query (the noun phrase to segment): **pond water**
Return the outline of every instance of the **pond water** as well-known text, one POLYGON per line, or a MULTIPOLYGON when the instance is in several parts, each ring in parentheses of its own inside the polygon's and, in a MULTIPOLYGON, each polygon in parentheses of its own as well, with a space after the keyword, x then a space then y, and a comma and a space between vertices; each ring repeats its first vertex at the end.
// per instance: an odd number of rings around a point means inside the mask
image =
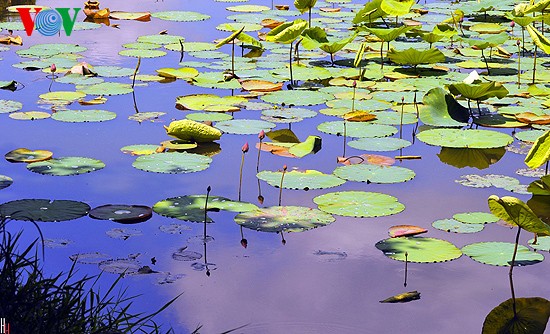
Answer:
MULTIPOLYGON (((488 212, 487 199, 490 195, 515 196, 526 201, 532 196, 496 188, 470 188, 454 182, 467 174, 496 174, 516 177, 524 186, 537 179, 516 174, 516 169, 525 168, 524 155, 507 152, 497 162, 482 170, 471 167, 458 168, 439 160, 440 147, 429 146, 414 138, 415 124, 403 125, 403 138, 415 143, 399 151, 369 152, 347 146, 346 155, 374 153, 393 157, 397 155, 421 156, 421 159, 396 161, 396 165, 414 170, 416 176, 408 182, 392 184, 364 183, 349 181, 335 188, 305 191, 284 189, 281 204, 317 208, 312 198, 330 192, 347 190, 377 192, 395 196, 406 207, 403 212, 385 217, 361 218, 337 216, 331 225, 298 233, 268 233, 240 227, 234 221, 234 213, 222 211, 208 214, 216 222, 207 226, 207 234, 214 239, 203 246, 203 225, 165 217, 154 213, 151 219, 135 225, 125 225, 84 217, 66 222, 38 223, 46 239, 70 239, 69 245, 45 249, 44 270, 52 274, 70 268, 72 254, 100 252, 117 259, 139 254, 138 261, 161 274, 131 275, 121 280, 129 295, 142 294, 134 303, 134 311, 151 312, 182 292, 177 301, 156 318, 159 323, 172 327, 176 333, 187 333, 202 325, 201 333, 218 333, 242 326, 237 333, 480 333, 486 315, 500 303, 510 298, 508 268, 481 264, 464 255, 454 261, 438 263, 407 263, 407 284, 404 288, 405 263, 388 258, 374 245, 388 236, 388 228, 394 225, 410 224, 428 229, 426 236, 450 241, 459 248, 471 243, 487 241, 513 242, 516 231, 498 224, 487 224, 481 233, 455 234, 432 228, 432 222, 464 212, 488 212), (422 298, 408 303, 387 304, 378 302, 388 297, 415 289, 422 298), (171 255, 184 247, 204 256, 196 261, 175 261, 171 255), (118 228, 139 230, 140 234, 124 239, 109 237, 106 233, 118 228), (168 234, 160 229, 170 224, 181 224, 181 234, 168 234), (165 279, 169 272, 172 283, 158 284, 165 279), (207 258, 209 274, 201 265, 207 258), (241 245, 242 236, 247 240, 247 248, 241 245)), ((0 173, 15 180, 11 186, 0 191, 0 203, 21 199, 65 199, 85 202, 93 208, 107 204, 137 204, 151 206, 164 199, 178 196, 204 194, 210 185, 212 194, 237 200, 242 146, 247 141, 251 147, 245 158, 241 199, 263 207, 279 205, 279 190, 256 178, 257 134, 241 135, 225 133, 219 141, 221 149, 207 170, 185 174, 150 173, 131 167, 136 157, 120 152, 123 146, 137 144, 156 144, 169 139, 163 127, 189 113, 175 108, 176 97, 191 94, 210 93, 222 96, 240 94, 240 90, 200 88, 179 80, 169 83, 138 83, 133 94, 109 96, 107 103, 82 109, 104 109, 118 114, 115 119, 103 122, 67 123, 49 119, 20 122, 0 113, 0 152, 6 153, 20 147, 51 150, 55 157, 82 156, 102 160, 107 167, 95 172, 73 176, 48 176, 28 171, 23 165, 0 160, 0 173), (138 111, 167 113, 153 121, 136 122, 127 118, 138 111), (258 204, 259 186, 265 201, 258 204)), ((97 29, 45 37, 36 32, 28 38, 23 31, 16 31, 24 38, 24 46, 11 46, 0 54, 0 81, 16 80, 25 86, 17 91, 0 90, 0 100, 15 100, 23 103, 23 111, 52 111, 49 105, 37 104, 38 96, 49 91, 74 90, 75 85, 53 82, 42 71, 27 71, 11 66, 25 60, 14 52, 40 43, 71 43, 85 47, 81 60, 93 65, 110 65, 135 69, 137 58, 119 56, 123 44, 135 42, 138 37, 167 30, 169 34, 183 36, 187 42, 209 42, 226 37, 231 33, 215 30, 218 24, 229 22, 226 7, 241 3, 166 0, 133 2, 105 1, 100 4, 113 10, 158 12, 172 10, 194 11, 212 16, 208 20, 197 22, 175 22, 153 18, 148 22, 110 20, 119 28, 103 25, 97 29)), ((317 131, 318 124, 340 118, 319 114, 290 126, 301 141, 310 135, 322 137, 322 150, 298 160, 262 152, 259 170, 314 169, 330 175, 337 166, 336 158, 342 154, 343 138, 317 131)), ((549 264, 544 263, 516 268, 514 278, 516 296, 550 298, 546 284, 549 264)), ((152 74, 161 67, 179 68, 180 52, 168 51, 164 57, 141 60, 140 74, 152 74)), ((25 229, 24 239, 29 241, 39 236, 29 222, 11 222, 10 230, 25 229)), ((81 7, 80 1, 38 1, 37 5, 56 7, 81 7)), ((259 119, 261 112, 252 108, 234 113, 234 119, 259 119)), ((79 274, 97 275, 101 271, 95 264, 77 264, 79 274)), ((467 70, 451 72, 449 82, 459 81, 467 77, 467 70)), ((106 286, 116 278, 115 274, 103 273, 102 284, 106 286)), ((213 62, 185 53, 183 61, 213 62)), ((519 242, 525 246, 532 235, 523 232, 519 242)), ((104 81, 132 83, 128 76, 104 81)), ((253 4, 271 7, 271 2, 255 0, 253 4)), ((315 111, 327 107, 321 104, 305 107, 315 111)), ((498 129, 511 136, 516 129, 498 129)), ((230 55, 231 48, 227 45, 220 50, 230 55)), ((290 128, 288 124, 277 124, 276 129, 290 128)), ((436 10, 433 16, 450 16, 436 10)), ((352 16, 342 19, 349 27, 352 16)), ((334 6, 318 3, 316 8, 334 6)), ((348 13, 353 6, 341 9, 348 13)), ((420 89, 419 100, 426 91, 420 89)), ((68 108, 79 109, 75 103, 68 108)), ((10 15, 7 20, 19 20, 10 15)), ((313 17, 320 17, 316 9, 313 17)))

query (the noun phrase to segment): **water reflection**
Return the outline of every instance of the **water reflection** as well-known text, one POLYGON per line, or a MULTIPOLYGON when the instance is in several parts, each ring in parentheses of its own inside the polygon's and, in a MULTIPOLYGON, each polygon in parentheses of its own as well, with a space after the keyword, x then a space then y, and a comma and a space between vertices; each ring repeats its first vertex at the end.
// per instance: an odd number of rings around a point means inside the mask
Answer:
POLYGON ((506 151, 504 147, 484 149, 462 148, 452 148, 442 147, 438 156, 441 162, 451 165, 458 168, 471 167, 479 169, 485 169, 499 161, 504 155, 506 151))

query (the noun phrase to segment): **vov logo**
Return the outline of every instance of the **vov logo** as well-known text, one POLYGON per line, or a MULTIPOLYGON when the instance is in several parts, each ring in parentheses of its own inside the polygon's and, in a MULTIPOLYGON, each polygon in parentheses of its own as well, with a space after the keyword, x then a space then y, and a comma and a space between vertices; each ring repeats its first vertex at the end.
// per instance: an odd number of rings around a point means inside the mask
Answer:
POLYGON ((17 8, 26 32, 28 36, 32 35, 34 28, 41 34, 45 36, 52 36, 58 34, 62 26, 67 36, 71 35, 76 19, 77 15, 81 8, 73 8, 74 14, 71 19, 69 12, 71 8, 43 9, 40 7, 27 7, 23 8, 17 8), (35 14, 34 21, 31 17, 31 9, 35 14))

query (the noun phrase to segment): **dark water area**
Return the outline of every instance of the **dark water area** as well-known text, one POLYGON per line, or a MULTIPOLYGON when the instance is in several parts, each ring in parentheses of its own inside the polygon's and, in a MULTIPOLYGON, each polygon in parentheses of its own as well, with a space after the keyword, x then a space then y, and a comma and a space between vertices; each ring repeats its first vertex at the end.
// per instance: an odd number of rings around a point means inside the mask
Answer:
MULTIPOLYGON (((506 152, 502 159, 487 169, 457 168, 441 162, 437 155, 441 149, 416 140, 413 146, 386 155, 420 155, 421 160, 405 160, 396 164, 414 170, 417 176, 409 182, 397 184, 373 184, 350 182, 328 190, 283 190, 283 205, 297 205, 316 208, 313 198, 329 191, 358 190, 380 192, 396 196, 407 209, 398 215, 376 218, 350 218, 337 216, 332 225, 299 233, 284 233, 286 244, 282 243, 281 235, 242 229, 249 247, 241 247, 241 230, 229 212, 210 213, 216 223, 208 225, 208 235, 215 239, 207 244, 207 261, 216 264, 208 275, 191 267, 191 262, 174 261, 171 254, 183 247, 203 254, 205 250, 200 238, 204 226, 156 215, 144 223, 126 226, 85 217, 61 223, 38 223, 46 238, 72 240, 66 248, 46 248, 44 271, 52 274, 68 270, 72 263, 68 256, 78 253, 101 252, 118 259, 141 252, 139 260, 154 270, 183 276, 169 284, 158 284, 161 274, 130 276, 121 280, 130 295, 141 294, 132 305, 136 311, 152 312, 176 295, 183 293, 176 302, 156 318, 158 323, 173 327, 176 333, 189 333, 202 324, 201 333, 218 333, 242 326, 236 333, 480 333, 485 316, 496 306, 510 297, 508 268, 482 265, 465 256, 451 262, 428 264, 409 263, 407 286, 403 286, 405 264, 384 256, 374 245, 386 237, 391 225, 412 224, 429 229, 427 236, 448 240, 460 248, 473 242, 490 241, 514 242, 515 230, 495 224, 488 224, 483 231, 473 234, 452 234, 432 228, 431 222, 462 212, 475 211, 488 212, 487 199, 491 194, 516 196, 526 201, 531 197, 495 188, 467 188, 454 181, 466 174, 501 174, 517 177, 523 185, 535 180, 514 174, 517 169, 524 168, 523 155, 506 152), (421 293, 421 300, 400 304, 382 304, 378 302, 395 294, 415 290, 421 293), (136 228, 144 234, 125 240, 109 238, 105 233, 114 228, 136 228), (172 223, 182 224, 189 229, 174 235, 161 232, 158 227, 172 223)), ((110 96, 107 103, 96 107, 118 113, 115 120, 98 123, 66 123, 53 120, 19 121, 0 113, 0 150, 2 154, 20 147, 51 150, 56 157, 85 156, 102 160, 107 166, 100 171, 76 176, 54 177, 29 172, 24 165, 0 160, 0 174, 13 177, 13 185, 0 191, 0 203, 27 198, 67 199, 85 202, 93 208, 105 204, 138 204, 151 206, 164 198, 203 193, 211 186, 213 195, 237 199, 242 145, 247 141, 252 148, 245 158, 242 200, 258 204, 258 184, 256 176, 257 135, 224 134, 220 140, 221 150, 207 170, 188 174, 164 174, 148 173, 131 167, 135 157, 121 153, 120 147, 135 144, 155 144, 168 139, 163 126, 176 119, 184 119, 186 113, 175 108, 176 96, 200 93, 230 95, 232 91, 204 89, 179 80, 168 84, 152 83, 135 87, 135 101, 140 112, 159 111, 168 113, 156 121, 139 123, 126 119, 135 112, 133 94, 110 96)), ((150 22, 120 21, 120 30, 106 26, 90 31, 76 31, 70 36, 45 37, 35 33, 29 37, 20 32, 25 44, 0 53, 0 80, 16 80, 26 87, 14 92, 0 90, 0 98, 23 102, 23 111, 44 110, 36 103, 40 94, 47 92, 50 82, 42 71, 28 72, 10 66, 22 60, 14 51, 41 43, 74 43, 86 47, 82 60, 94 65, 113 65, 134 68, 137 59, 119 56, 123 44, 135 41, 138 36, 157 33, 166 29, 170 34, 184 36, 187 41, 212 41, 229 35, 214 28, 232 13, 225 10, 226 6, 240 3, 165 0, 161 1, 102 1, 101 6, 112 10, 143 11, 187 10, 212 15, 207 22, 169 22, 153 18, 150 22)), ((337 167, 336 158, 342 150, 342 138, 319 132, 316 125, 337 118, 320 115, 292 125, 292 129, 301 140, 312 134, 322 137, 323 147, 318 153, 299 159, 290 159, 262 152, 260 170, 279 170, 284 165, 330 173, 337 167)), ((550 297, 547 286, 548 265, 546 261, 537 265, 515 268, 514 275, 516 297, 550 297)), ((160 67, 178 67, 180 53, 169 51, 163 58, 142 59, 139 73, 152 74, 160 67)), ((262 206, 275 206, 278 202, 279 190, 261 181, 262 206)), ((14 231, 25 229, 24 240, 30 241, 39 236, 29 222, 15 222, 8 225, 14 231)), ((38 5, 80 8, 81 2, 72 1, 38 1, 38 5)), ((77 264, 79 275, 96 275, 101 272, 96 265, 77 264)), ((259 111, 243 110, 234 114, 235 119, 248 118, 259 119, 259 111)), ((101 285, 107 287, 117 276, 103 272, 101 285)), ((71 85, 53 82, 52 90, 74 90, 71 85)), ((412 140, 413 125, 405 125, 403 139, 412 140)), ((533 236, 523 232, 519 243, 525 245, 533 236)), ((348 147, 348 154, 361 154, 365 152, 348 147)), ((129 83, 128 77, 105 80, 129 83)), ((254 1, 258 5, 272 6, 269 1, 254 1)), ((197 60, 186 53, 185 60, 197 60)), ((278 124, 276 129, 286 128, 287 124, 278 124)), ((500 130, 511 135, 512 129, 500 130)), ((225 45, 221 51, 230 52, 225 45)))

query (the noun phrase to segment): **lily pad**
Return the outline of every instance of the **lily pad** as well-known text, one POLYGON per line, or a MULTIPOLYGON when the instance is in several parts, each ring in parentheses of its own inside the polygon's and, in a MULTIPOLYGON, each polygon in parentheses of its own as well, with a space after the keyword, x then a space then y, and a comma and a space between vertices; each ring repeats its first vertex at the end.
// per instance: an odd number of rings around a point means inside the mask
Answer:
POLYGON ((142 267, 140 263, 136 260, 132 259, 109 259, 111 260, 106 260, 99 263, 99 268, 103 271, 115 274, 123 275, 125 276, 137 274, 142 267))
POLYGON ((33 172, 45 175, 62 176, 67 176, 88 173, 102 169, 106 166, 102 161, 84 157, 61 157, 38 162, 34 162, 27 165, 27 169, 33 172))
POLYGON ((118 77, 127 77, 131 75, 135 72, 135 69, 131 68, 125 68, 117 66, 94 66, 93 70, 98 76, 105 77, 113 78, 118 77))
POLYGON ((270 122, 265 121, 261 120, 247 119, 234 119, 232 120, 224 121, 216 123, 215 126, 218 129, 226 133, 235 134, 256 134, 262 131, 268 131, 276 126, 276 125, 270 122))
POLYGON ((75 123, 88 122, 101 122, 111 120, 116 118, 116 113, 104 110, 60 110, 52 114, 52 118, 58 121, 75 123))
POLYGON ((335 218, 331 215, 316 209, 296 206, 275 206, 247 212, 239 214, 235 218, 235 222, 242 226, 253 230, 265 232, 299 232, 308 230, 314 228, 326 226, 335 221, 335 218))
MULTIPOLYGON (((282 187, 286 189, 299 189, 303 190, 332 188, 343 184, 345 181, 333 175, 323 173, 316 170, 312 170, 300 171, 294 170, 285 173, 282 187)), ((269 171, 262 171, 257 174, 258 178, 265 181, 270 185, 278 188, 280 185, 282 176, 282 172, 278 171, 277 172, 269 171)))
POLYGON ((114 228, 110 230, 105 233, 111 238, 125 240, 129 239, 131 237, 139 236, 143 235, 142 231, 135 229, 114 228))
POLYGON ((474 224, 472 223, 466 224, 454 219, 443 219, 439 220, 433 222, 432 225, 434 228, 448 232, 461 233, 474 233, 484 230, 484 224, 474 224))
POLYGON ((0 113, 7 113, 14 112, 19 110, 23 107, 22 103, 16 101, 8 100, 0 100, 0 113))
POLYGON ((22 199, 8 202, 0 205, 0 215, 6 217, 17 220, 51 222, 58 222, 76 219, 87 215, 90 209, 88 204, 81 202, 69 200, 28 199, 22 199))
POLYGON ((91 253, 80 253, 69 256, 70 261, 75 261, 80 264, 99 264, 100 262, 112 259, 113 258, 109 255, 104 253, 95 252, 91 253))
MULTIPOLYGON (((184 42, 185 38, 182 36, 165 34, 161 35, 162 34, 158 34, 154 35, 146 35, 138 37, 137 41, 141 43, 151 43, 164 45, 165 44, 171 44, 175 43, 179 44, 180 41, 184 42)), ((132 72, 127 75, 129 75, 133 73, 133 69, 132 72)))
POLYGON ((318 205, 320 210, 333 214, 352 217, 375 217, 386 216, 396 214, 404 210, 405 206, 399 202, 397 198, 386 194, 372 192, 354 191, 337 192, 329 193, 315 197, 313 201, 318 205))
MULTIPOLYGON (((478 262, 496 266, 510 266, 514 250, 515 244, 513 243, 499 242, 481 242, 467 245, 462 248, 463 253, 478 262)), ((518 247, 515 261, 515 265, 522 266, 535 264, 544 260, 544 255, 530 251, 527 247, 518 244, 518 247)))
POLYGON ((521 298, 509 299, 492 310, 485 319, 482 330, 482 334, 499 333, 530 334, 544 334, 550 314, 550 302, 544 298, 536 297, 531 298, 521 298))
POLYGON ((400 237, 406 237, 421 234, 429 232, 427 231, 429 230, 413 225, 397 225, 390 227, 388 231, 389 236, 393 238, 400 237))
POLYGON ((59 101, 70 102, 75 101, 82 98, 86 96, 86 93, 81 92, 79 91, 75 92, 71 91, 54 91, 56 92, 51 92, 43 94, 42 93, 39 97, 44 100, 49 101, 59 101))
POLYGON ((200 253, 188 250, 187 251, 187 247, 183 247, 185 248, 181 248, 177 251, 172 254, 172 259, 179 261, 195 261, 200 259, 204 256, 200 253))
POLYGON ((386 138, 362 138, 357 140, 351 141, 348 144, 349 146, 357 149, 376 152, 387 151, 393 151, 401 149, 410 146, 412 143, 406 140, 398 138, 388 137, 386 138))
POLYGON ((499 132, 488 130, 471 130, 449 129, 433 129, 420 132, 417 136, 418 139, 429 145, 457 148, 494 148, 503 147, 513 142, 513 138, 506 134, 499 132))
POLYGON ((21 120, 32 120, 30 121, 37 120, 46 119, 51 117, 51 114, 46 112, 36 111, 31 111, 27 112, 14 112, 9 114, 10 119, 21 120))
POLYGON ((321 104, 332 99, 333 98, 332 94, 327 93, 319 91, 309 91, 305 92, 301 90, 281 90, 279 91, 275 91, 261 97, 262 100, 269 103, 278 104, 285 106, 309 106, 321 104))
POLYGON ((409 181, 415 177, 415 172, 407 168, 396 166, 381 166, 366 164, 356 164, 354 165, 342 166, 335 169, 334 174, 340 178, 350 181, 373 183, 399 183, 409 181))
POLYGON ((210 17, 209 15, 203 14, 197 12, 187 11, 176 11, 174 10, 172 11, 155 12, 150 15, 153 17, 164 20, 182 22, 190 22, 203 21, 209 19, 210 17))
POLYGON ((156 153, 160 146, 159 145, 147 144, 143 144, 139 145, 128 145, 121 148, 121 152, 137 156, 142 155, 148 155, 156 153))
POLYGON ((160 153, 149 155, 140 156, 133 162, 132 166, 138 169, 149 172, 178 174, 181 173, 189 173, 201 171, 207 169, 212 161, 212 159, 202 155, 184 152, 182 153, 177 153, 160 153))
MULTIPOLYGON (((346 122, 346 137, 363 138, 388 137, 398 132, 396 127, 388 125, 373 124, 362 122, 346 122)), ((318 125, 317 129, 322 132, 339 136, 342 136, 344 132, 344 121, 331 121, 329 122, 325 122, 318 125)))
POLYGON ((0 175, 0 190, 8 187, 13 183, 13 179, 9 177, 4 175, 0 175))
POLYGON ((535 239, 530 239, 528 242, 529 246, 533 248, 534 249, 541 251, 550 251, 550 236, 540 236, 538 237, 537 238, 537 242, 535 245, 535 239))
POLYGON ((176 107, 183 109, 202 111, 217 111, 221 112, 232 111, 239 111, 240 109, 238 105, 247 101, 245 98, 232 96, 226 96, 222 97, 212 94, 192 94, 194 95, 179 96, 176 100, 176 107))
POLYGON ((150 207, 141 205, 103 205, 93 209, 88 213, 91 218, 102 220, 109 220, 124 224, 131 224, 143 222, 151 218, 152 214, 152 210, 150 207))
POLYGON ((166 55, 166 52, 160 50, 140 49, 127 49, 119 52, 120 55, 124 56, 140 58, 157 58, 166 55))
POLYGON ((5 156, 6 160, 12 162, 21 162, 28 163, 42 161, 52 158, 53 154, 51 151, 43 150, 30 150, 26 148, 19 148, 6 153, 5 156))
POLYGON ((423 263, 447 262, 461 257, 462 251, 450 242, 444 240, 433 238, 406 237, 400 238, 391 238, 380 241, 376 243, 375 247, 380 250, 388 257, 395 260, 423 263))
POLYGON ((498 222, 500 219, 492 213, 480 212, 468 212, 464 213, 460 213, 453 215, 453 219, 466 224, 485 224, 498 222))
POLYGON ((77 86, 83 93, 91 95, 111 96, 112 95, 122 95, 132 93, 133 89, 131 85, 127 84, 111 82, 104 82, 98 84, 82 86, 77 86))

